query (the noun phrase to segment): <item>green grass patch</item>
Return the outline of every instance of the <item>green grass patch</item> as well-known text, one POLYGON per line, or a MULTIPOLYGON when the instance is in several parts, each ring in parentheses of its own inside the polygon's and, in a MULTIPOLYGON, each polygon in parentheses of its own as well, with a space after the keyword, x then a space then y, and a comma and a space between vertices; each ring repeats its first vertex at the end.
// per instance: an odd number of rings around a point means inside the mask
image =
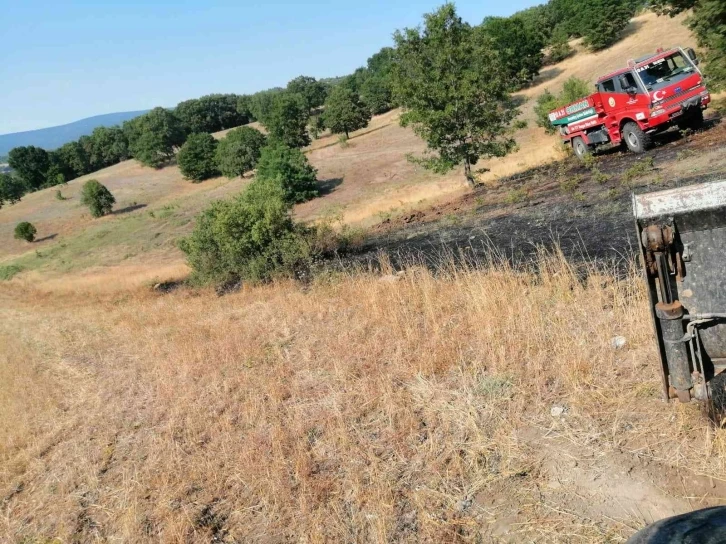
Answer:
POLYGON ((652 156, 647 156, 636 163, 623 173, 623 179, 625 182, 629 182, 633 180, 644 176, 650 173, 654 170, 654 160, 652 156))
POLYGON ((528 197, 528 191, 523 188, 518 189, 513 189, 509 191, 505 197, 505 203, 510 204, 514 204, 519 203, 525 201, 528 197))
POLYGON ((97 225, 92 225, 74 235, 64 238, 53 245, 44 247, 43 251, 29 252, 13 260, 9 265, 19 267, 23 270, 45 270, 65 273, 84 269, 95 266, 116 264, 133 256, 160 249, 175 248, 177 239, 188 233, 191 218, 183 216, 175 217, 163 224, 147 214, 133 214, 109 220, 103 220, 97 225))
POLYGON ((12 279, 15 275, 19 273, 23 270, 22 266, 15 264, 12 264, 4 266, 0 266, 0 280, 5 281, 12 279))

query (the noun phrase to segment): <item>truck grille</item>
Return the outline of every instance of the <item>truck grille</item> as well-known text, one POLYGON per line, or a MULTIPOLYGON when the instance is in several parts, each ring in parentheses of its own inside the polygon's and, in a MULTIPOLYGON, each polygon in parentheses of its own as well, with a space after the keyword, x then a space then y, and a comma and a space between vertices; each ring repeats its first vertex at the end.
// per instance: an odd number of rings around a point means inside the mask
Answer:
POLYGON ((659 108, 680 98, 689 93, 695 89, 701 86, 697 85, 690 88, 679 92, 664 99, 657 103, 659 108))

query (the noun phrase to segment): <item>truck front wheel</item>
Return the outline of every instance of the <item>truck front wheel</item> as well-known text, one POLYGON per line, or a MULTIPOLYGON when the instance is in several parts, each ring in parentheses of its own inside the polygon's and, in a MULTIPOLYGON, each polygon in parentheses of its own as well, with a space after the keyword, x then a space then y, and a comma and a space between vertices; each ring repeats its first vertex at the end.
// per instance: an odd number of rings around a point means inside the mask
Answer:
POLYGON ((622 137, 630 151, 637 153, 643 153, 650 145, 650 136, 645 133, 635 122, 628 122, 623 126, 622 133, 622 137))
POLYGON ((591 154, 591 146, 585 143, 584 139, 578 136, 572 139, 572 145, 574 153, 578 158, 582 160, 587 155, 591 154))

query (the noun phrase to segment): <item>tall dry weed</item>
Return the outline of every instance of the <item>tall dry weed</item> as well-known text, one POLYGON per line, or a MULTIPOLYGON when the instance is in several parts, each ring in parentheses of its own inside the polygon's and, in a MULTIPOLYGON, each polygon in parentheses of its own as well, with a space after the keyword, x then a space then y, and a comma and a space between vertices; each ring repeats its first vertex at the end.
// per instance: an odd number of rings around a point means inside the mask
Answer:
POLYGON ((353 274, 320 281, 303 290, 295 283, 279 283, 217 298, 212 292, 181 290, 162 296, 146 291, 88 294, 82 300, 67 293, 40 293, 27 286, 2 294, 0 426, 0 539, 122 540, 126 542, 295 541, 316 542, 470 542, 495 540, 503 518, 516 538, 559 542, 562 534, 593 542, 622 539, 635 526, 580 518, 543 496, 542 454, 526 439, 533 434, 554 434, 578 450, 598 453, 635 451, 653 461, 723 477, 723 431, 711 429, 693 408, 668 405, 659 400, 657 365, 643 285, 634 270, 619 280, 611 270, 573 268, 560 254, 541 255, 538 271, 514 269, 495 259, 485 267, 443 267, 435 272, 413 264, 400 275, 353 274), (627 348, 615 351, 609 344, 614 335, 626 336, 627 348), (550 412, 556 404, 566 416, 554 421, 550 412))

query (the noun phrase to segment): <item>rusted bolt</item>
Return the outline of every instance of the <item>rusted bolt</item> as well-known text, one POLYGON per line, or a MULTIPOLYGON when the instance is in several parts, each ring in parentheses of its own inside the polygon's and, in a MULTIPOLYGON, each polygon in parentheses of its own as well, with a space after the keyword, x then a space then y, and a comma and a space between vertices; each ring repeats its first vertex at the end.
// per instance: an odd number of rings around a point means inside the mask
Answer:
POLYGON ((651 225, 642 230, 641 236, 641 240, 644 247, 650 251, 660 251, 664 246, 663 235, 660 227, 656 225, 651 225))
POLYGON ((677 300, 669 303, 658 302, 655 306, 655 311, 658 319, 673 320, 682 318, 684 311, 682 304, 677 300))

